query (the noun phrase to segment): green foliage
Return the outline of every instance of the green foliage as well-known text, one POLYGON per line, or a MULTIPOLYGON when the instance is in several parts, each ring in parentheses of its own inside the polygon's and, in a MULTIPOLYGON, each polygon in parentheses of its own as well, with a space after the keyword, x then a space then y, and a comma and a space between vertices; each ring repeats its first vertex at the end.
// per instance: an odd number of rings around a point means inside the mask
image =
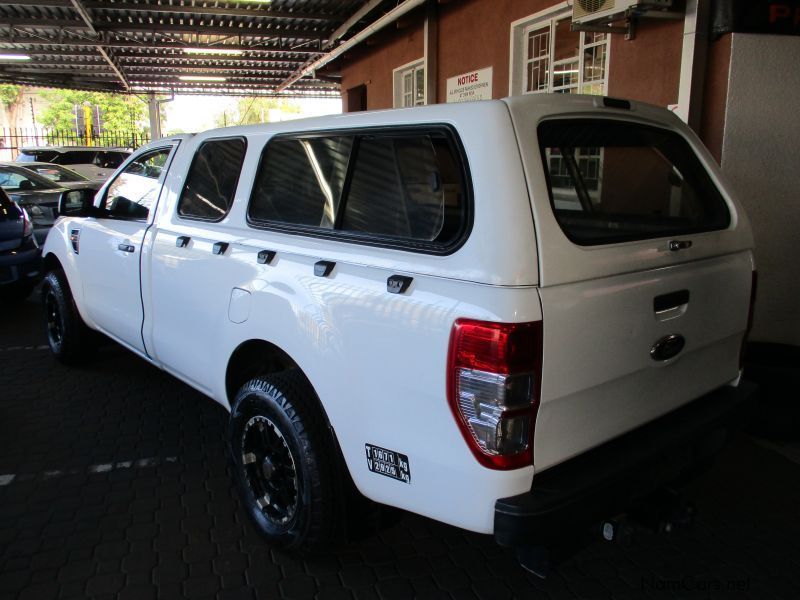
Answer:
POLYGON ((18 102, 22 93, 22 87, 10 84, 0 84, 0 102, 6 110, 18 102))
POLYGON ((38 120, 44 125, 63 131, 73 131, 75 127, 75 117, 74 108, 76 104, 81 105, 86 102, 99 106, 104 130, 117 132, 125 134, 141 134, 147 130, 147 105, 137 97, 129 95, 68 90, 48 90, 39 93, 41 97, 49 103, 48 108, 44 110, 38 120))
POLYGON ((246 97, 238 99, 237 103, 233 110, 227 110, 215 117, 215 123, 218 127, 264 123, 270 121, 269 113, 276 110, 283 113, 298 114, 302 111, 297 104, 288 100, 275 98, 257 97, 246 97))

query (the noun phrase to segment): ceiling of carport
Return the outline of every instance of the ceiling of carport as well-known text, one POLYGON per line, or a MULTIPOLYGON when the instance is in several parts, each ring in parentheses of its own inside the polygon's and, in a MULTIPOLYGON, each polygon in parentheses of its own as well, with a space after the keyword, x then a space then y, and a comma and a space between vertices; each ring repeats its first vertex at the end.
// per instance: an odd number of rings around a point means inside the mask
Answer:
MULTIPOLYGON (((397 2, 374 0, 240 0, 236 1, 190 0, 0 0, 0 82, 88 90, 145 93, 184 93, 276 95, 278 87, 347 37, 347 31, 356 32, 387 13, 397 2)), ((279 95, 311 97, 338 96, 340 86, 336 78, 314 72, 294 82, 279 95)))

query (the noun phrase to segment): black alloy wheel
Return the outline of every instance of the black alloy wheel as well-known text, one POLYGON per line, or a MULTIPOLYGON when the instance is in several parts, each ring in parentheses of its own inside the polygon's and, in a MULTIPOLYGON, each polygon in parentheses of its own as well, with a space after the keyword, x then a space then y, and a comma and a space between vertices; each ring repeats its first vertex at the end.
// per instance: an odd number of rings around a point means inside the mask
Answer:
POLYGON ((298 504, 298 481, 294 458, 284 436, 270 419, 261 415, 255 415, 245 424, 241 444, 241 460, 250 490, 264 516, 277 526, 285 526, 296 515, 298 504))
POLYGON ((344 507, 338 452, 316 395, 304 376, 297 370, 288 370, 254 378, 241 387, 232 405, 230 424, 228 431, 228 451, 235 481, 243 507, 254 527, 271 545, 302 553, 321 549, 335 543, 341 533, 344 507))

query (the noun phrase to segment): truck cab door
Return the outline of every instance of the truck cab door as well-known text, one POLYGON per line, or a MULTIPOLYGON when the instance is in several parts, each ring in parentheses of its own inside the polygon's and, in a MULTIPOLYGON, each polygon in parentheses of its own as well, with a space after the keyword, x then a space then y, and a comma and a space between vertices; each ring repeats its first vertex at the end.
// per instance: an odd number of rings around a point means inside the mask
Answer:
POLYGON ((74 245, 81 268, 86 308, 89 318, 97 328, 124 345, 140 353, 147 354, 141 331, 144 316, 140 282, 141 252, 147 230, 152 224, 156 206, 175 144, 142 152, 126 165, 101 191, 99 205, 94 217, 86 219, 81 225, 74 245))

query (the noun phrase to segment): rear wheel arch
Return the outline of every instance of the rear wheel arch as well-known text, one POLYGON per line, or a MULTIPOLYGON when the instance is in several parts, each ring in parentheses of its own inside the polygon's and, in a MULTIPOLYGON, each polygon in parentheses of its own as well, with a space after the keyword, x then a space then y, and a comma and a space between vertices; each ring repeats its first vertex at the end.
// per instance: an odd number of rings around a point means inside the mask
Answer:
POLYGON ((233 418, 236 409, 234 405, 240 391, 247 385, 251 385, 254 379, 295 377, 308 393, 294 398, 295 401, 302 399, 305 407, 315 413, 324 429, 334 455, 329 463, 342 476, 337 478, 337 486, 341 486, 337 492, 344 504, 340 508, 343 521, 338 524, 344 527, 345 539, 358 539, 371 534, 387 524, 397 522, 400 512, 376 504, 365 497, 359 492, 344 456, 335 431, 313 384, 300 365, 279 346, 261 339, 251 339, 239 344, 229 358, 225 377, 226 395, 233 418))
POLYGON ((320 412, 328 428, 332 430, 327 414, 312 383, 300 366, 291 356, 278 346, 262 339, 251 339, 240 344, 234 351, 229 359, 226 371, 225 381, 226 397, 231 408, 240 388, 246 383, 255 377, 268 375, 289 370, 297 370, 313 392, 314 408, 320 412))

